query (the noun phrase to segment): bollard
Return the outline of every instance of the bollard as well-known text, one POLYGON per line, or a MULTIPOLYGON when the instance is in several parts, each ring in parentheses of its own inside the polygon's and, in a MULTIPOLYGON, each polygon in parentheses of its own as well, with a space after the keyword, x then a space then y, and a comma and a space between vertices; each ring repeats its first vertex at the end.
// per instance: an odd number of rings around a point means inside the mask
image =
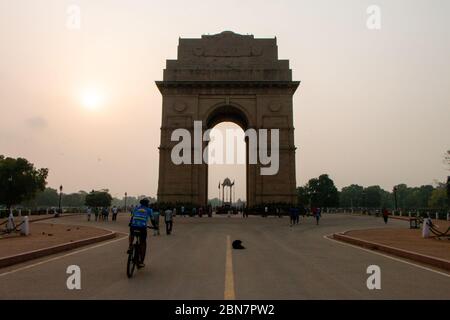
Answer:
POLYGON ((30 234, 30 230, 28 216, 25 216, 23 222, 24 222, 22 227, 21 230, 21 235, 26 236, 28 236, 30 234))
POLYGON ((435 214, 435 219, 438 220, 439 220, 439 214, 437 211, 435 214))
POLYGON ((47 216, 49 213, 49 209, 47 207, 46 212, 47 216))
POLYGON ((409 217, 411 217, 411 211, 409 211, 408 214, 409 217))
POLYGON ((31 216, 31 209, 28 209, 28 216, 31 216))
POLYGON ((18 212, 18 216, 21 217, 22 215, 22 209, 19 209, 18 212))

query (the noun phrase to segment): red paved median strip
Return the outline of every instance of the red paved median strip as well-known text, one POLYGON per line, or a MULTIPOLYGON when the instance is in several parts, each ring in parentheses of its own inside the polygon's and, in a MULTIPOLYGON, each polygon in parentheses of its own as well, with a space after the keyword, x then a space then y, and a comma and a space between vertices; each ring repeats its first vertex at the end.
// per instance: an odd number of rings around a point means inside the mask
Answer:
POLYGON ((89 227, 40 223, 34 223, 31 227, 31 235, 26 237, 20 236, 9 237, 0 239, 0 268, 4 267, 49 255, 81 247, 90 244, 114 238, 116 235, 114 232, 102 229, 89 227))
MULTIPOLYGON (((24 217, 27 216, 29 217, 29 221, 30 223, 47 220, 53 219, 57 219, 65 217, 80 215, 85 215, 82 213, 65 213, 56 218, 54 214, 32 215, 30 216, 26 214, 24 214, 20 217, 18 216, 14 216, 14 221, 16 224, 20 224, 23 220, 24 217)), ((0 219, 0 224, 2 224, 6 223, 7 218, 4 218, 0 219)))
POLYGON ((420 238, 420 234, 417 234, 418 230, 386 229, 373 229, 369 230, 359 230, 349 231, 345 233, 335 233, 332 238, 369 249, 383 252, 439 268, 450 271, 450 259, 446 258, 450 251, 450 244, 447 240, 426 239, 420 238), (409 238, 414 240, 409 242, 402 235, 405 231, 410 233, 409 238), (414 242, 421 242, 428 242, 426 245, 423 243, 419 246, 414 246, 414 242), (390 238, 385 235, 390 233, 390 238), (378 237, 378 241, 372 240, 378 237), (380 243, 384 241, 390 244, 380 243), (430 251, 433 255, 429 255, 430 251))

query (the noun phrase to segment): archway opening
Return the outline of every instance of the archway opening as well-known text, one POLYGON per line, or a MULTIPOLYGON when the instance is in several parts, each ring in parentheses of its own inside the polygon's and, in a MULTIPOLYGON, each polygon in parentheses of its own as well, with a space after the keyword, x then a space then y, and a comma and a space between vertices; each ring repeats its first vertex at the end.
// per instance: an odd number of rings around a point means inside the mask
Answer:
POLYGON ((243 122, 236 124, 232 118, 233 122, 225 121, 216 123, 212 122, 213 126, 210 135, 211 140, 208 144, 210 161, 208 165, 208 188, 207 192, 208 198, 208 203, 215 207, 220 207, 230 205, 235 208, 244 208, 247 200, 247 160, 245 136, 243 128, 245 124, 243 122))

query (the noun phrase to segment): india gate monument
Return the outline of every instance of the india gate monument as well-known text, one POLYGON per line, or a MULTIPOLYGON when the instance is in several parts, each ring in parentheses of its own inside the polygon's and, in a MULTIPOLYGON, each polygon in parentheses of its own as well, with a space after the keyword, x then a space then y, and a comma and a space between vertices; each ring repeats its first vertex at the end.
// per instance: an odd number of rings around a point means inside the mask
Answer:
MULTIPOLYGON (((262 175, 260 169, 266 164, 248 162, 249 144, 247 140, 246 184, 247 206, 270 203, 296 203, 296 185, 295 152, 293 118, 293 95, 301 82, 292 80, 292 71, 287 60, 279 60, 276 38, 256 38, 252 35, 241 35, 228 31, 213 35, 204 35, 200 38, 188 39, 179 38, 177 60, 167 60, 162 80, 155 82, 162 95, 162 116, 159 169, 158 201, 175 203, 180 202, 202 206, 208 203, 208 164, 175 164, 171 159, 171 150, 177 143, 171 140, 172 132, 181 128, 193 133, 195 121, 200 121, 203 132, 224 121, 236 123, 244 130, 279 129, 279 171, 272 175, 262 175)), ((196 146, 192 145, 191 152, 194 154, 196 146)))

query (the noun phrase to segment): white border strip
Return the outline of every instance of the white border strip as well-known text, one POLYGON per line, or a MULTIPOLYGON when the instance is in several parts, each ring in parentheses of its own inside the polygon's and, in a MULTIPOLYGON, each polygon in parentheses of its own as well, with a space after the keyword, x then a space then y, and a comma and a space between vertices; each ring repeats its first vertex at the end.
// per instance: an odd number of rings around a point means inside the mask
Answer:
POLYGON ((86 248, 78 250, 62 255, 42 261, 39 262, 34 264, 29 265, 19 268, 0 274, 0 278, 1 277, 21 271, 35 267, 49 262, 57 260, 73 255, 93 249, 97 248, 117 242, 126 239, 128 239, 128 237, 123 237, 118 239, 117 239, 106 242, 86 248))
POLYGON ((427 267, 398 258, 384 254, 371 250, 358 246, 354 245, 341 241, 336 240, 332 238, 333 234, 329 234, 331 235, 324 235, 323 238, 337 243, 355 248, 361 250, 384 257, 389 259, 407 264, 425 270, 442 275, 443 276, 450 278, 450 274, 432 269, 427 267))

